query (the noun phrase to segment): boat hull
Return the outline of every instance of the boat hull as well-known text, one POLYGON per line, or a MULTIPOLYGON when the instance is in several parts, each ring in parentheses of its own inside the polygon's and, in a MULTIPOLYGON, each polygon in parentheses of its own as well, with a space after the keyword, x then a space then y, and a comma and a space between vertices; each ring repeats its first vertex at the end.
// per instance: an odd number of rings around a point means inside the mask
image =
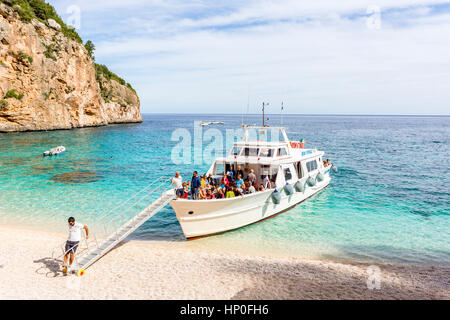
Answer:
MULTIPOLYGON (((205 200, 198 200, 198 201, 179 199, 171 201, 170 203, 176 214, 184 234, 188 238, 193 238, 216 234, 236 229, 267 219, 292 208, 307 199, 318 193, 328 186, 330 182, 329 174, 326 174, 323 181, 319 182, 313 187, 306 187, 304 192, 295 192, 290 195, 282 189, 278 189, 281 196, 279 203, 275 203, 272 199, 272 194, 275 190, 269 190, 241 197, 237 197, 229 199, 205 200)), ((301 183, 306 183, 306 179, 301 179, 301 183)))

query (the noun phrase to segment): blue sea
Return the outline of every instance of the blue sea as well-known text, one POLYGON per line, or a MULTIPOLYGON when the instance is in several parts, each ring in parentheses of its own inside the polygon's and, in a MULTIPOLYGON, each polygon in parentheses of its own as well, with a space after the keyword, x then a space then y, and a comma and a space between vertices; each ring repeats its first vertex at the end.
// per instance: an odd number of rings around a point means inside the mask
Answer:
MULTIPOLYGON (((295 139, 305 138, 307 146, 323 150, 339 169, 332 177, 331 186, 318 195, 275 218, 234 231, 186 243, 218 250, 325 259, 424 265, 450 266, 450 117, 421 116, 330 116, 285 115, 283 121, 289 136, 295 139)), ((212 127, 223 132, 241 127, 242 115, 201 115, 145 114, 143 123, 61 131, 0 134, 0 223, 35 227, 39 229, 65 232, 67 218, 72 215, 95 230, 98 226, 98 218, 161 176, 171 175, 178 169, 187 180, 194 169, 203 172, 209 168, 210 162, 175 164, 172 159, 172 150, 180 141, 172 141, 175 130, 180 129, 194 133, 194 121, 223 121, 226 125, 212 127), (60 157, 42 158, 42 152, 59 145, 64 145, 68 151, 60 157)), ((184 237, 173 210, 168 206, 134 233, 130 239, 185 242, 184 237)), ((260 123, 260 115, 250 115, 247 123, 260 123)), ((280 120, 278 115, 270 115, 271 125, 278 125, 280 120)), ((200 135, 207 135, 207 127, 200 135)))

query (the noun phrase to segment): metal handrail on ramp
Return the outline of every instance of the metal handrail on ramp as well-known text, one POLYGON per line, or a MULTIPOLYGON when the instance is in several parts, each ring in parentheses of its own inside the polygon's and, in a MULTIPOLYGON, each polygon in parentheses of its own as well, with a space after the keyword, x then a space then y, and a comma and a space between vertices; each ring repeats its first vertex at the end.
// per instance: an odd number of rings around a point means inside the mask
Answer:
MULTIPOLYGON (((97 237, 93 236, 94 243, 90 245, 86 239, 86 249, 80 254, 76 254, 71 269, 76 272, 79 276, 84 275, 86 269, 116 246, 144 223, 167 205, 172 200, 176 197, 175 191, 170 187, 170 181, 168 177, 160 177, 151 184, 115 208, 96 219, 96 223, 102 225, 104 230, 104 238, 97 241, 97 237)), ((63 257, 68 253, 63 249, 63 257)), ((64 248, 63 244, 60 248, 64 248)))

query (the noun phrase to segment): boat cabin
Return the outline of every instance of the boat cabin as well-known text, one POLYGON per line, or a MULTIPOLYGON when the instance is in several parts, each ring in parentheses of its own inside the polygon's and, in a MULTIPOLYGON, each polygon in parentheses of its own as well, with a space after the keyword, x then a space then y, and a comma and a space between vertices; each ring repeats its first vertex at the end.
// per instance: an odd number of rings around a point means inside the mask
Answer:
POLYGON ((322 158, 325 153, 312 149, 306 149, 303 142, 295 141, 290 141, 287 136, 284 128, 280 127, 256 127, 244 126, 244 138, 240 141, 236 142, 226 157, 217 158, 206 175, 211 174, 215 180, 221 182, 224 176, 228 171, 241 172, 244 174, 243 179, 245 180, 252 169, 257 178, 257 184, 261 185, 266 176, 271 180, 271 188, 280 188, 288 184, 293 184, 299 180, 316 174, 324 168, 322 158))

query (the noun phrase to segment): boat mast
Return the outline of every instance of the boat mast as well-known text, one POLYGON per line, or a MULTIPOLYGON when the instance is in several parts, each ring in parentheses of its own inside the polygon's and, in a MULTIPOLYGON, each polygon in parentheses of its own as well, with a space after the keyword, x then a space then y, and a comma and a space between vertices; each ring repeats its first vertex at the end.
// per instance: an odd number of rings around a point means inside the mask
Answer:
POLYGON ((263 101, 262 114, 262 126, 265 127, 265 114, 264 116, 265 108, 265 104, 263 101))
POLYGON ((266 102, 263 102, 262 113, 262 126, 265 127, 266 127, 265 120, 265 106, 268 106, 269 104, 269 102, 265 103, 266 102))

